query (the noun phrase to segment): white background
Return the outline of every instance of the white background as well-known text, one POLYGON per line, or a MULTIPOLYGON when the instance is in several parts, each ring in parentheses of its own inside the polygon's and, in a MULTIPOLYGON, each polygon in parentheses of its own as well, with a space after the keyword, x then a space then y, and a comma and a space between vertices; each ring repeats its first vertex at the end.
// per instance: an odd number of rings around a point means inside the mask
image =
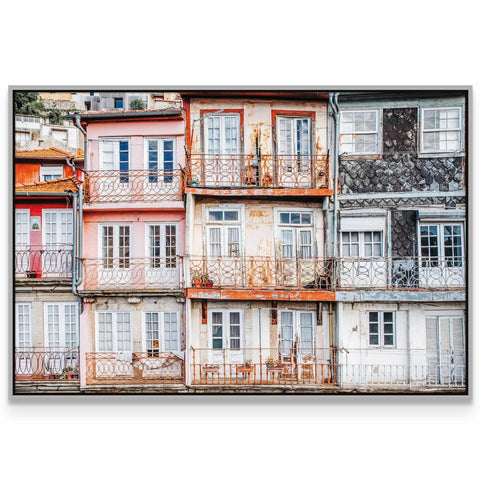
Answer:
MULTIPOLYGON (((8 170, 8 85, 88 85, 139 85, 150 86, 251 85, 300 85, 317 87, 436 85, 474 86, 474 110, 479 108, 478 16, 471 1, 362 1, 340 2, 274 1, 118 2, 82 1, 38 1, 3 2, 0 24, 2 54, 0 95, 2 116, 1 211, 3 267, 1 271, 2 338, 0 399, 3 478, 95 479, 186 478, 214 479, 283 478, 435 479, 478 478, 478 449, 479 413, 476 384, 470 398, 382 397, 255 397, 15 398, 8 397, 9 338, 10 309, 7 224, 12 226, 8 208, 11 174, 8 170)), ((478 346, 477 318, 470 314, 470 343, 478 346)), ((471 168, 471 185, 478 185, 478 168, 471 168)), ((478 238, 476 225, 470 224, 470 238, 478 238)), ((475 251, 469 248, 472 268, 475 251)), ((476 134, 475 123, 471 124, 471 135, 476 134)), ((473 189, 473 208, 478 206, 473 189)))

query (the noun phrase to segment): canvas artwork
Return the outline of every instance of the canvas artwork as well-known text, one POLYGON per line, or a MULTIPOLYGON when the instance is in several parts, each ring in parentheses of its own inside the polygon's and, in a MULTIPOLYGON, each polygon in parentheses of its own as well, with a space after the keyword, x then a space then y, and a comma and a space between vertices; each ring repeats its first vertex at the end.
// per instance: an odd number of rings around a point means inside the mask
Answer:
POLYGON ((171 91, 72 91, 67 87, 53 91, 13 90, 14 160, 14 244, 13 393, 22 395, 169 394, 317 394, 467 394, 467 148, 468 90, 406 90, 198 89, 171 91))

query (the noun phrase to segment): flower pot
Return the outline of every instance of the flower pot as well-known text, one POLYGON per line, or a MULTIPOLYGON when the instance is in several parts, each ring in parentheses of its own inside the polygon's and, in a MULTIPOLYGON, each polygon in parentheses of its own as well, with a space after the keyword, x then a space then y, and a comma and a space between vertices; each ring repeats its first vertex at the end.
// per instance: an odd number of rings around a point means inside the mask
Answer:
POLYGON ((67 374, 66 377, 67 380, 71 380, 72 378, 72 374, 67 374))
POLYGON ((203 287, 208 288, 214 287, 213 286, 213 282, 204 282, 203 285, 203 287))
POLYGON ((206 373, 219 373, 220 367, 219 365, 204 365, 202 368, 202 370, 206 373))
POLYGON ((244 366, 237 366, 236 371, 237 369, 237 373, 251 373, 254 371, 254 367, 253 365, 248 367, 244 366))
POLYGON ((196 288, 200 288, 202 285, 202 281, 199 279, 193 279, 193 286, 196 288))

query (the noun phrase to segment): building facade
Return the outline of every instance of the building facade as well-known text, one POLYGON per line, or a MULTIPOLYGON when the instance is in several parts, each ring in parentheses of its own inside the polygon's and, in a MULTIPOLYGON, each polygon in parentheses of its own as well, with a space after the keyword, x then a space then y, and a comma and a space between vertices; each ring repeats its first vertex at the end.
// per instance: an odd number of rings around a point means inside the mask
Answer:
POLYGON ((131 111, 126 104, 133 93, 102 92, 94 109, 69 116, 85 140, 84 174, 38 161, 28 166, 29 152, 17 153, 16 234, 19 271, 16 280, 16 336, 24 333, 26 320, 33 310, 46 312, 28 338, 16 346, 34 347, 50 334, 52 294, 61 303, 79 318, 75 362, 77 391, 89 393, 106 392, 202 393, 465 392, 467 387, 467 335, 466 298, 467 270, 467 98, 465 92, 186 91, 178 93, 144 93, 149 108, 131 111), (68 278, 57 278, 55 293, 45 293, 53 278, 43 278, 50 264, 44 259, 41 269, 24 260, 18 251, 41 240, 29 217, 55 210, 45 197, 41 208, 30 193, 47 184, 63 191, 53 200, 71 210, 72 227, 51 227, 51 217, 42 218, 42 230, 55 230, 69 242, 68 278), (35 293, 34 282, 44 285, 42 293, 35 293), (116 97, 124 103, 109 108, 116 97), (41 270, 41 281, 31 272, 41 270))

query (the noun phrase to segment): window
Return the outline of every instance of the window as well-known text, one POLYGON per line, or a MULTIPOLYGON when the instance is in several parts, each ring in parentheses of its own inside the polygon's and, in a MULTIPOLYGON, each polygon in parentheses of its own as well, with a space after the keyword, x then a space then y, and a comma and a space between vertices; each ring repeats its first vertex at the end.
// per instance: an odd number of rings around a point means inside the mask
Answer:
POLYGON ((285 117, 277 116, 277 126, 278 132, 277 136, 278 154, 283 155, 299 156, 300 155, 310 155, 311 151, 311 119, 307 117, 285 117))
POLYGON ((229 348, 232 350, 239 350, 242 344, 241 315, 240 311, 213 311, 211 314, 211 340, 212 348, 216 350, 225 348, 229 348))
POLYGON ((18 132, 18 130, 15 134, 15 145, 18 146, 23 146, 28 142, 30 141, 31 137, 29 132, 18 132))
POLYGON ((68 134, 67 130, 59 129, 52 129, 52 137, 56 140, 64 144, 67 144, 68 140, 68 134))
POLYGON ((463 231, 462 224, 424 224, 420 226, 420 243, 421 263, 423 267, 436 267, 440 266, 453 267, 461 267, 463 264, 463 231))
POLYGON ((126 312, 97 312, 97 327, 96 331, 97 351, 102 352, 115 352, 124 354, 124 360, 131 359, 132 343, 132 337, 130 313, 126 312))
POLYGON ((45 333, 45 345, 52 348, 59 348, 64 347, 69 348, 78 346, 78 326, 77 305, 74 303, 44 303, 45 333))
POLYGON ((119 97, 118 98, 114 98, 114 108, 117 109, 123 109, 123 98, 119 97))
POLYGON ((280 314, 280 335, 281 351, 283 355, 289 355, 297 353, 303 355, 309 355, 313 353, 314 343, 314 313, 306 311, 282 311, 280 314))
POLYGON ((280 236, 281 254, 282 258, 287 259, 292 258, 312 258, 314 254, 313 219, 313 213, 300 211, 282 211, 278 213, 277 220, 279 223, 278 231, 280 236))
POLYGON ((236 209, 219 209, 213 208, 208 210, 208 223, 211 224, 207 227, 208 233, 208 255, 213 256, 236 257, 240 256, 241 250, 240 210, 236 209))
POLYGON ((16 246, 28 246, 30 243, 30 211, 26 209, 17 209, 15 212, 15 224, 16 242, 16 246))
POLYGON ((395 337, 394 312, 369 312, 369 346, 395 346, 395 337))
POLYGON ((171 183, 173 178, 174 156, 175 158, 174 149, 174 139, 149 139, 146 141, 147 145, 147 159, 149 174, 149 182, 154 183, 158 183, 159 174, 158 170, 163 170, 163 181, 167 183, 171 183))
POLYGON ((452 108, 426 108, 422 109, 422 127, 421 136, 422 152, 426 153, 433 152, 453 152, 460 151, 462 147, 462 128, 461 107, 454 107, 452 108))
POLYGON ((52 247, 57 248, 60 246, 71 246, 73 242, 73 212, 69 209, 61 209, 57 210, 43 210, 43 244, 52 247))
POLYGON ((177 260, 176 240, 177 226, 174 224, 153 224, 148 226, 149 255, 151 268, 160 268, 164 266, 168 268, 175 268, 177 260), (163 263, 161 259, 165 259, 163 263))
POLYGON ((120 268, 129 268, 130 264, 130 225, 104 225, 99 228, 101 228, 101 256, 103 260, 103 268, 113 268, 115 263, 120 268))
POLYGON ((341 113, 340 130, 340 149, 341 153, 352 154, 374 154, 379 153, 379 133, 378 110, 369 110, 367 111, 345 111, 341 113))
POLYGON ((342 255, 345 257, 379 257, 383 256, 383 232, 379 231, 373 231, 369 232, 342 232, 342 255))
POLYGON ((240 134, 240 119, 239 115, 207 115, 205 125, 205 145, 207 154, 239 154, 240 134))
POLYGON ((31 303, 16 303, 16 347, 19 348, 28 348, 32 347, 32 335, 31 312, 31 303))
POLYGON ((180 351, 180 340, 178 316, 177 312, 147 312, 145 315, 145 330, 146 350, 149 356, 158 357, 160 352, 176 352, 180 351))
POLYGON ((41 181, 45 181, 55 179, 62 178, 63 176, 63 166, 41 166, 40 169, 40 173, 41 181))
POLYGON ((112 170, 119 171, 120 183, 129 183, 129 177, 128 173, 129 167, 129 139, 102 139, 101 144, 102 148, 101 167, 102 170, 112 170))

